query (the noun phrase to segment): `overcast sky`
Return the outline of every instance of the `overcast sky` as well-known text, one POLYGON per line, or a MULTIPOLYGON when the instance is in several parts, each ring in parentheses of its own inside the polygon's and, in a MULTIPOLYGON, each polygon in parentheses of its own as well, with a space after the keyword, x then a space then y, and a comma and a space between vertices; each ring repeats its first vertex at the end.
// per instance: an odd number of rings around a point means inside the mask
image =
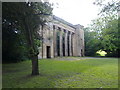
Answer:
POLYGON ((53 12, 53 14, 71 23, 75 25, 76 24, 80 24, 84 26, 85 27, 88 25, 86 24, 90 24, 90 21, 98 17, 97 16, 97 15, 99 11, 98 7, 99 9, 99 7, 95 5, 93 5, 93 1, 95 0, 50 0, 55 3, 56 2, 59 4, 57 9, 57 7, 54 7, 53 12))

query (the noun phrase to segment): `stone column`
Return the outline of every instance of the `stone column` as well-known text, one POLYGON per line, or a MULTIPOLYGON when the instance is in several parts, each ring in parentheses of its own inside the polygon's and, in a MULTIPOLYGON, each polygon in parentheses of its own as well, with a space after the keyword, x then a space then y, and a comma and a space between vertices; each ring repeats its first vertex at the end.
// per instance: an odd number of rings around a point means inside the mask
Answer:
POLYGON ((68 56, 68 40, 67 42, 68 31, 66 29, 65 34, 65 56, 68 56))
POLYGON ((63 56, 63 32, 61 28, 60 33, 60 56, 63 56))
POLYGON ((73 50, 73 56, 77 56, 76 53, 77 51, 76 46, 76 42, 75 33, 73 33, 72 38, 73 45, 72 43, 73 50))
POLYGON ((71 43, 71 38, 72 32, 70 32, 69 37, 69 53, 71 57, 72 55, 72 51, 71 48, 72 50, 71 46, 72 42, 71 43))
POLYGON ((54 33, 53 32, 54 39, 53 43, 54 41, 54 46, 53 44, 54 48, 54 55, 56 58, 57 54, 57 31, 58 27, 56 26, 53 27, 54 33))

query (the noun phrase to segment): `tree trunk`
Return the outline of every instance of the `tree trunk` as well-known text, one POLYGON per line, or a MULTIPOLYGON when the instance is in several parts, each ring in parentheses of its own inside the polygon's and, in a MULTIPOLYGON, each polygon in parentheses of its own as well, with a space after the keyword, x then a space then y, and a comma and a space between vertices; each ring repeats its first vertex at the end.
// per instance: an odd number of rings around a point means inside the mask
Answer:
POLYGON ((32 59, 32 75, 39 75, 38 62, 38 56, 34 56, 30 59, 32 59))
POLYGON ((33 34, 32 30, 30 29, 30 25, 27 19, 27 17, 23 19, 24 21, 25 29, 25 33, 27 41, 28 47, 30 50, 29 51, 30 57, 32 61, 32 71, 31 75, 39 75, 38 62, 38 55, 35 49, 34 39, 32 34, 33 34))

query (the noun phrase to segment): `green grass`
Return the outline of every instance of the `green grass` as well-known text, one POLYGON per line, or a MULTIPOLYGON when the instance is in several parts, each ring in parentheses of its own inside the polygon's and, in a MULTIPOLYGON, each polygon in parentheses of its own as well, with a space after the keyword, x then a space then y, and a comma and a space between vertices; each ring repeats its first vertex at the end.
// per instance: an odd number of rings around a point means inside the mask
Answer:
POLYGON ((24 61, 20 63, 10 64, 3 64, 3 88, 10 88, 8 87, 17 88, 118 88, 118 60, 114 58, 109 59, 105 59, 103 58, 99 59, 95 58, 96 59, 91 59, 73 60, 68 60, 70 61, 62 60, 55 60, 49 59, 39 60, 39 67, 40 75, 36 76, 30 76, 31 70, 31 61, 24 61))

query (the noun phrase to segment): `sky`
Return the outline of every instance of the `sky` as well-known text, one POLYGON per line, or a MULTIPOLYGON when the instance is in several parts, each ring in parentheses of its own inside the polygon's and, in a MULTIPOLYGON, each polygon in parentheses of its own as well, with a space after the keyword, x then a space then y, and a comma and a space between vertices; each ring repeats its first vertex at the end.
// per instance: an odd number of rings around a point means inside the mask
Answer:
POLYGON ((94 0, 51 0, 51 2, 58 3, 58 6, 56 3, 53 10, 53 14, 73 24, 73 25, 77 24, 84 25, 82 26, 87 27, 88 24, 90 24, 91 20, 95 19, 96 17, 97 19, 97 15, 99 12, 99 7, 95 5, 93 5, 94 0))

